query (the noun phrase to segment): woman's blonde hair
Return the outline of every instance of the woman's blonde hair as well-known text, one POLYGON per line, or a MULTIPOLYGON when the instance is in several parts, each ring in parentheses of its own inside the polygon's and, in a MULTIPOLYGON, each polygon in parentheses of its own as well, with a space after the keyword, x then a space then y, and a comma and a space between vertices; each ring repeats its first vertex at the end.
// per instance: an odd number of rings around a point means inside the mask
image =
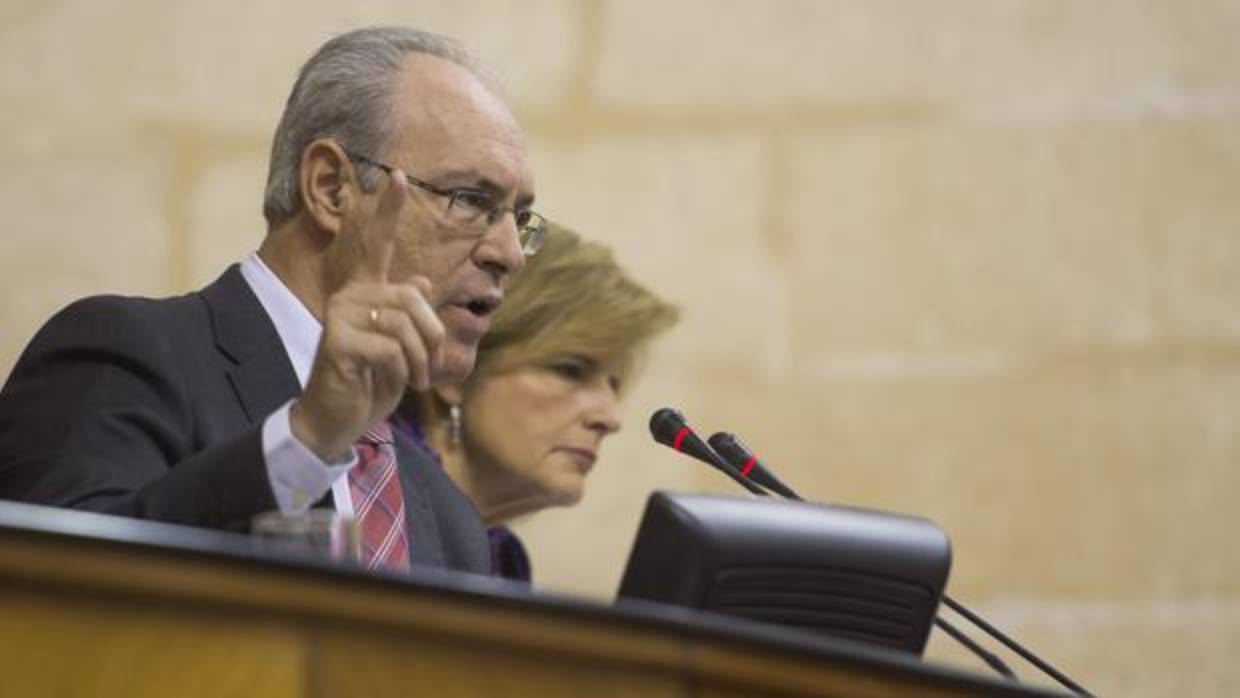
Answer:
POLYGON ((543 248, 517 274, 479 347, 472 382, 519 366, 535 364, 566 355, 582 355, 606 360, 635 358, 649 339, 678 322, 678 310, 628 276, 616 262, 608 247, 585 240, 569 229, 550 223, 543 248))
MULTIPOLYGON (((543 247, 514 277, 506 295, 478 349, 474 370, 464 386, 468 392, 469 386, 503 372, 576 354, 607 362, 621 360, 621 387, 626 385, 638 356, 651 338, 675 324, 680 316, 677 309, 629 277, 604 245, 584 240, 572 230, 550 223, 543 247)), ((443 418, 445 406, 430 394, 419 394, 413 403, 420 420, 443 418)))

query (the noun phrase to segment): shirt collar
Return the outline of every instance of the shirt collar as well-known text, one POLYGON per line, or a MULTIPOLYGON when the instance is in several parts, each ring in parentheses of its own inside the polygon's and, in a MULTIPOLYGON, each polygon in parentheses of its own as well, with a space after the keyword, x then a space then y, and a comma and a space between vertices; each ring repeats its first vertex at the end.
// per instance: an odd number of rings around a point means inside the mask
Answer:
POLYGON ((260 258, 254 251, 240 263, 240 272, 255 294, 273 323, 303 389, 307 382, 322 333, 322 326, 309 310, 260 258))

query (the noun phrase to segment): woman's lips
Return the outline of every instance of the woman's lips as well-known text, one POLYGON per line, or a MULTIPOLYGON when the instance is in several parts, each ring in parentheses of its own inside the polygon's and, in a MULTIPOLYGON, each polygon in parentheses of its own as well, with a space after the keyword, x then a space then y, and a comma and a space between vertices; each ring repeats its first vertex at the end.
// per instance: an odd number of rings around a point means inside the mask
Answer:
POLYGON ((588 472, 593 466, 597 458, 596 452, 590 449, 582 448, 565 447, 560 449, 564 452, 581 468, 583 473, 588 472))

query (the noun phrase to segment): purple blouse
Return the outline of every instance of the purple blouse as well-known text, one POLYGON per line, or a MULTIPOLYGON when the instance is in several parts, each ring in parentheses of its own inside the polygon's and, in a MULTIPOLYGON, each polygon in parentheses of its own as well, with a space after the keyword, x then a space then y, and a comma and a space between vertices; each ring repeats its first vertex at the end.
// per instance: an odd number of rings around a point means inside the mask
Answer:
MULTIPOLYGON (((493 574, 506 579, 529 583, 532 578, 530 562, 527 552, 523 543, 509 527, 503 525, 489 528, 487 532, 492 552, 493 574)), ((392 415, 392 422, 394 427, 410 438, 420 447, 429 453, 435 461, 442 469, 442 459, 437 450, 432 447, 413 415, 413 410, 402 408, 392 415)))

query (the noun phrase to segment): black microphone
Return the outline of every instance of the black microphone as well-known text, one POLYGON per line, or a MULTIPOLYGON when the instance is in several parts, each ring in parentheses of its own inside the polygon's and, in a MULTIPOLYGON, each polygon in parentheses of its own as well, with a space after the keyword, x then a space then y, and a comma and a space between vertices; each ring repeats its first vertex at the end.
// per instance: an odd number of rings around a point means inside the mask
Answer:
POLYGON ((728 463, 740 471, 741 475, 750 478, 767 489, 789 499, 801 501, 803 499, 771 473, 756 455, 733 434, 726 432, 717 432, 708 439, 709 445, 728 463))
POLYGON ((769 496, 768 492, 745 477, 715 452, 689 427, 683 414, 674 408, 664 407, 654 412, 650 419, 650 431, 656 441, 677 451, 689 455, 702 461, 719 470, 754 494, 769 496))
MULTIPOLYGON (((980 616, 944 593, 941 598, 942 602, 969 622, 1074 693, 1084 696, 1093 696, 1087 690, 989 623, 980 616)), ((979 657, 998 673, 1013 681, 1018 681, 1013 671, 996 655, 981 647, 940 616, 935 617, 935 624, 979 657)), ((728 448, 728 440, 717 437, 732 437, 732 443, 740 445, 737 438, 721 431, 710 438, 711 446, 722 447, 717 455, 727 453, 723 457, 731 463, 749 464, 751 453, 744 456, 745 460, 740 462, 741 451, 728 448)), ((779 483, 789 493, 784 493, 772 486, 762 483, 786 498, 801 500, 791 489, 779 483)), ((758 463, 755 457, 747 476, 755 475, 758 463)), ((752 485, 749 480, 733 477, 748 487, 752 485)), ((773 482, 779 482, 764 466, 763 471, 770 476, 773 482)), ((652 432, 654 428, 654 420, 652 416, 652 432)), ((669 410, 678 416, 678 412, 669 410)))

